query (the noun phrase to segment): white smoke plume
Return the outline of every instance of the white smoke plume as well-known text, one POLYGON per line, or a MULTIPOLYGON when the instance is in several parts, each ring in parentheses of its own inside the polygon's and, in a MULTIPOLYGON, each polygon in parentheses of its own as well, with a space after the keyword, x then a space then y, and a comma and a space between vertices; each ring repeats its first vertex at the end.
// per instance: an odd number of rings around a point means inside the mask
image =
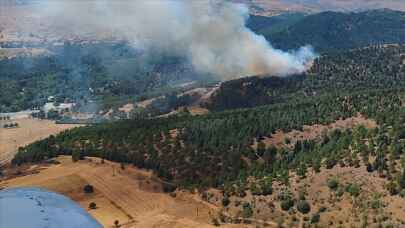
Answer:
POLYGON ((227 79, 253 75, 268 75, 283 76, 305 72, 310 66, 315 55, 309 45, 292 52, 283 52, 272 47, 263 36, 256 34, 246 27, 245 23, 248 18, 248 10, 245 6, 233 3, 204 0, 87 0, 49 0, 36 6, 37 12, 41 19, 66 35, 86 36, 101 35, 128 40, 136 48, 147 50, 152 49, 187 57, 198 71, 217 75, 223 79, 227 79))

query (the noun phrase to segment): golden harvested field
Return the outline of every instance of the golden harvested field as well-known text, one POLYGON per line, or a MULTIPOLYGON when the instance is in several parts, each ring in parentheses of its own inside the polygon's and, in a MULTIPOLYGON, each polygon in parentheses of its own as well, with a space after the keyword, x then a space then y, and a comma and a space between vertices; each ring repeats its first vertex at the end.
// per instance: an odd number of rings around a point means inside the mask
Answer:
MULTIPOLYGON (((77 202, 105 227, 112 227, 115 220, 119 220, 122 228, 137 227, 176 227, 181 228, 190 227, 211 227, 211 215, 216 213, 217 207, 201 200, 197 195, 186 192, 178 191, 175 197, 163 192, 161 184, 151 173, 128 166, 122 169, 119 164, 106 161, 103 164, 99 158, 90 158, 86 160, 73 163, 69 156, 62 156, 57 159, 60 164, 52 165, 36 165, 29 167, 21 168, 17 177, 11 174, 17 170, 7 171, 6 175, 13 178, 0 181, 0 188, 19 187, 40 187, 66 195, 77 202), (95 189, 94 193, 86 194, 82 188, 87 184, 91 184, 95 189), (95 202, 97 206, 96 210, 88 208, 90 202, 95 202)), ((237 227, 230 225, 227 227, 237 227)), ((246 227, 241 225, 239 227, 246 227)))
POLYGON ((22 119, 19 119, 11 121, 19 124, 19 128, 7 129, 2 127, 4 121, 0 121, 0 166, 11 161, 19 147, 24 146, 35 141, 45 138, 53 134, 56 134, 65 130, 79 126, 81 125, 63 124, 57 124, 53 121, 47 120, 42 120, 30 118, 26 118, 22 119))

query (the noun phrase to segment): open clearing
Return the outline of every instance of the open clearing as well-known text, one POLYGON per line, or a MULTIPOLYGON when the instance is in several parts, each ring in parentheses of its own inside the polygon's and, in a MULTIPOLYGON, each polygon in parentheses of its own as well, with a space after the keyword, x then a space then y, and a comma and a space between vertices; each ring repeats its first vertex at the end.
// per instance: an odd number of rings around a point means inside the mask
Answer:
POLYGON ((56 134, 65 130, 79 126, 81 125, 63 124, 57 124, 53 121, 47 120, 42 120, 30 118, 25 118, 23 119, 16 119, 11 121, 19 124, 19 128, 7 129, 3 128, 3 124, 7 123, 4 121, 0 121, 0 166, 11 161, 11 160, 17 151, 19 147, 24 146, 31 143, 54 134, 56 134))
MULTIPOLYGON (((290 146, 294 145, 298 141, 309 140, 313 140, 318 138, 327 133, 333 130, 339 129, 343 130, 348 129, 352 129, 356 127, 361 125, 369 129, 377 128, 377 124, 375 120, 365 118, 365 117, 359 114, 357 116, 344 119, 340 119, 328 125, 322 125, 318 124, 310 125, 304 125, 302 131, 298 130, 293 130, 289 132, 277 131, 269 137, 265 137, 262 141, 267 147, 272 146, 281 147, 286 146, 290 146), (289 145, 285 145, 285 141, 287 138, 290 142, 289 145)), ((258 146, 256 141, 253 146, 255 148, 258 146)))
MULTIPOLYGON (((211 215, 215 214, 217 208, 199 199, 197 195, 186 192, 178 191, 174 197, 162 192, 161 182, 149 172, 137 169, 130 166, 121 169, 119 164, 106 161, 103 164, 99 158, 92 158, 74 163, 68 155, 57 158, 59 164, 53 165, 46 164, 22 167, 18 170, 7 170, 6 176, 11 177, 0 182, 0 188, 21 187, 40 187, 66 195, 77 202, 105 227, 112 227, 115 220, 119 220, 122 228, 137 227, 211 227, 211 215), (84 194, 83 187, 87 184, 91 184, 94 188, 94 193, 84 194), (96 209, 88 210, 89 202, 94 202, 98 205, 96 209)), ((230 225, 227 227, 247 227, 243 225, 230 225)))

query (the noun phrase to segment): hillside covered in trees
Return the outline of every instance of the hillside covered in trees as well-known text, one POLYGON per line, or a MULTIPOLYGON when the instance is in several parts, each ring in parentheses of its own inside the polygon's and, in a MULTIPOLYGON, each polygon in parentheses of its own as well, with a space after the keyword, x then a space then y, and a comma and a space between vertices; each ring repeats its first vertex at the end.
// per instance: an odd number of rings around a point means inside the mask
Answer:
POLYGON ((285 216, 274 212, 275 204, 284 213, 288 213, 293 224, 298 224, 297 216, 301 216, 308 223, 318 223, 326 210, 330 211, 339 210, 333 203, 341 202, 345 195, 351 199, 353 211, 359 210, 366 216, 369 211, 379 217, 362 217, 364 224, 375 223, 405 224, 401 219, 393 220, 390 216, 376 211, 383 209, 382 195, 369 193, 363 189, 372 188, 349 180, 341 180, 337 177, 326 179, 322 183, 330 193, 328 201, 332 203, 328 209, 318 202, 307 196, 312 193, 293 188, 295 184, 326 172, 347 169, 357 172, 364 170, 368 179, 371 175, 384 183, 379 186, 386 196, 405 196, 405 89, 404 85, 405 69, 404 47, 399 45, 387 45, 370 47, 321 56, 307 74, 281 78, 264 78, 254 77, 223 83, 210 105, 214 112, 200 116, 191 116, 187 111, 169 117, 151 118, 136 115, 133 119, 76 128, 20 148, 12 161, 15 166, 44 161, 59 155, 71 155, 74 162, 89 156, 120 162, 123 169, 129 164, 151 170, 164 181, 164 189, 171 192, 177 188, 186 189, 200 189, 203 200, 219 202, 229 212, 230 208, 240 208, 233 219, 223 213, 213 220, 213 225, 222 222, 240 222, 239 215, 244 219, 255 218, 260 215, 257 205, 262 201, 271 200, 264 208, 270 208, 279 219, 285 216), (350 128, 329 129, 313 138, 284 139, 280 145, 266 144, 266 139, 271 139, 277 132, 304 131, 304 126, 328 125, 360 115, 376 123, 376 127, 368 128, 362 125, 350 128), (210 190, 219 189, 222 195, 214 197, 210 190))
POLYGON ((285 50, 296 49, 304 45, 313 45, 316 51, 323 53, 329 51, 336 51, 386 43, 405 43, 405 13, 400 11, 396 11, 385 9, 360 12, 353 12, 349 13, 335 12, 326 12, 305 16, 294 14, 288 14, 274 18, 253 17, 247 25, 254 31, 265 36, 274 46, 285 50))
POLYGON ((270 17, 266 16, 250 15, 247 22, 247 27, 248 27, 255 32, 259 34, 262 34, 268 36, 272 34, 275 34, 293 25, 298 22, 304 18, 305 18, 306 14, 302 13, 286 13, 279 15, 270 17))
POLYGON ((405 12, 385 9, 356 11, 359 1, 338 1, 345 5, 351 3, 353 11, 331 12, 303 10, 302 3, 320 6, 319 0, 300 0, 302 14, 294 11, 299 0, 280 0, 273 3, 289 3, 293 8, 271 12, 272 17, 250 15, 265 9, 262 1, 154 1, 150 4, 145 1, 64 1, 52 3, 30 0, 4 4, 3 16, 6 26, 0 26, 0 146, 7 145, 0 153, 0 189, 30 185, 57 191, 76 200, 107 227, 196 227, 234 223, 244 223, 243 227, 373 227, 384 228, 405 227, 405 12))
POLYGON ((395 88, 400 88, 404 87, 405 71, 404 63, 405 59, 405 46, 397 45, 390 45, 388 46, 376 46, 348 51, 343 53, 325 54, 316 60, 311 70, 303 75, 298 75, 284 78, 259 76, 230 81, 222 83, 220 88, 207 105, 211 110, 220 110, 251 107, 268 104, 282 103, 290 100, 294 100, 300 97, 314 97, 325 94, 355 91, 362 91, 367 92, 374 89, 395 88))
POLYGON ((398 53, 403 47, 391 46, 369 49, 369 48, 321 58, 304 80, 291 78, 292 82, 283 82, 289 89, 285 90, 279 85, 280 97, 285 97, 284 101, 265 106, 247 109, 231 110, 195 117, 185 115, 166 118, 148 119, 138 119, 79 128, 61 134, 35 143, 21 149, 13 161, 14 164, 39 161, 61 154, 72 155, 78 159, 84 156, 95 156, 126 163, 132 163, 137 166, 153 169, 163 178, 184 187, 196 186, 203 187, 213 186, 220 187, 224 184, 238 180, 242 181, 250 175, 260 178, 269 175, 275 179, 287 182, 289 169, 304 175, 308 167, 333 166, 351 156, 355 160, 357 155, 377 157, 372 165, 373 169, 391 173, 390 164, 401 158, 404 134, 403 129, 405 110, 403 106, 405 91, 401 82, 404 75, 403 54, 400 61, 392 56, 402 56, 398 53), (252 146, 255 140, 259 141, 265 136, 269 137, 277 130, 289 131, 295 129, 302 129, 303 125, 328 124, 338 119, 356 116, 358 113, 376 120, 380 127, 372 132, 362 128, 352 130, 338 131, 320 140, 299 142, 292 147, 278 148, 266 148, 261 145, 255 150, 252 146), (387 64, 372 65, 377 55, 378 62, 385 60, 387 64), (349 65, 343 69, 337 60, 349 65))

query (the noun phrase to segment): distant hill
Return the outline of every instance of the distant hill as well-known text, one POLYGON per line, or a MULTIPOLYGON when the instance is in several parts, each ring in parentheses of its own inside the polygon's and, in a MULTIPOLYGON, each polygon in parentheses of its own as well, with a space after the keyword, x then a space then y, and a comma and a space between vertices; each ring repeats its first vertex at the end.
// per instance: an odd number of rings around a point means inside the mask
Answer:
POLYGON ((250 16, 247 22, 247 26, 255 32, 260 34, 264 34, 269 35, 275 33, 280 32, 289 27, 293 25, 302 19, 305 18, 306 14, 302 13, 285 13, 287 14, 276 15, 278 16, 267 17, 269 16, 250 15, 250 16))
POLYGON ((401 0, 331 0, 269 0, 265 1, 261 0, 229 0, 237 3, 242 3, 248 6, 251 14, 257 15, 268 16, 277 15, 281 13, 290 12, 298 12, 317 13, 326 11, 345 12, 356 12, 362 11, 376 9, 386 8, 394 10, 400 10, 405 11, 405 1, 401 0))
POLYGON ((325 1, 313 0, 282 0, 285 4, 290 5, 300 5, 303 7, 311 9, 314 11, 358 11, 370 9, 386 8, 398 10, 405 10, 405 2, 400 0, 386 0, 380 1, 382 0, 329 0, 325 1))
MULTIPOLYGON (((360 47, 378 44, 389 43, 405 43, 405 12, 396 11, 385 9, 383 10, 375 10, 357 13, 324 12, 307 16, 299 20, 294 14, 288 19, 284 19, 284 25, 296 20, 296 22, 286 26, 280 31, 280 22, 272 29, 273 23, 278 19, 269 19, 267 29, 263 24, 264 19, 260 19, 261 23, 257 22, 248 24, 253 30, 265 36, 275 47, 288 50, 297 48, 308 44, 313 45, 318 52, 324 52, 332 50, 350 49, 360 47)), ((258 22, 258 19, 253 20, 258 22)))

